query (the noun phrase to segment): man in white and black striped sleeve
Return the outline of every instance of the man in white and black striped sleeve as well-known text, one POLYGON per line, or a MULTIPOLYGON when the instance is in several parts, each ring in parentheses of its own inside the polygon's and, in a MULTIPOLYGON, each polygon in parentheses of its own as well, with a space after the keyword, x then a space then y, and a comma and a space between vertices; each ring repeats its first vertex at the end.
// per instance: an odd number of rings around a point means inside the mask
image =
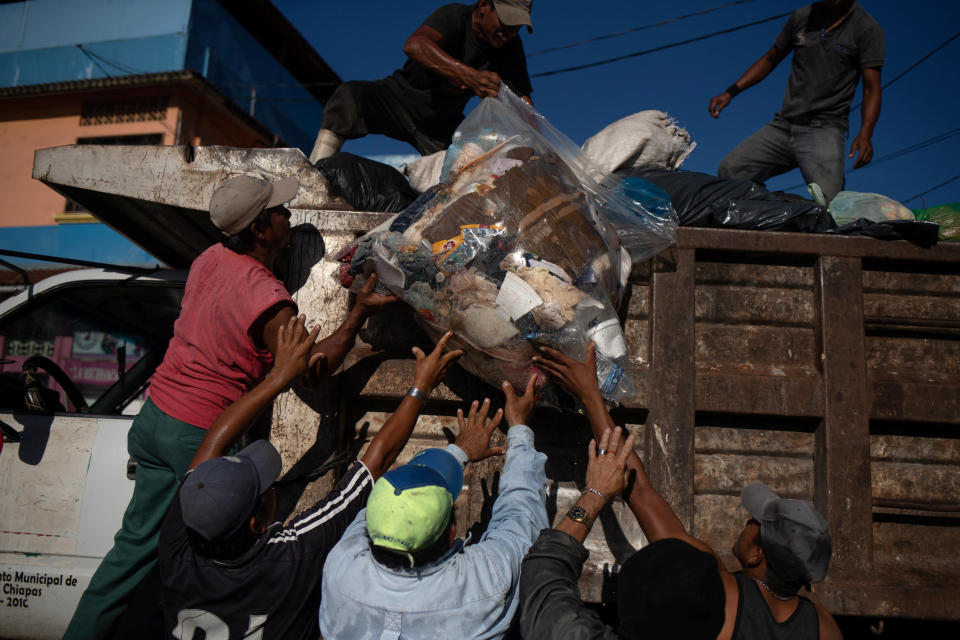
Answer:
POLYGON ((207 639, 274 638, 315 640, 319 635, 317 616, 323 565, 328 553, 365 503, 375 481, 390 467, 408 440, 426 398, 462 351, 442 353, 452 333, 445 335, 429 355, 414 347, 417 362, 413 387, 370 444, 364 456, 349 469, 329 495, 285 528, 273 521, 276 503, 272 486, 281 469, 280 456, 268 441, 258 440, 235 455, 222 457, 270 401, 312 364, 311 351, 317 332, 307 333, 302 315, 280 329, 275 367, 264 381, 227 409, 209 430, 172 504, 161 531, 159 549, 165 636, 190 640, 201 630, 207 639))

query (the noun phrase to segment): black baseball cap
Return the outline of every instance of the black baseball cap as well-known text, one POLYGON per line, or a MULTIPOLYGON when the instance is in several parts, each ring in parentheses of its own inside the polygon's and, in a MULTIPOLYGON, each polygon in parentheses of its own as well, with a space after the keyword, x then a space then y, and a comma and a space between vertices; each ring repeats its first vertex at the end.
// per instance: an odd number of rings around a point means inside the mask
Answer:
POLYGON ((753 518, 760 523, 761 546, 770 569, 787 584, 799 588, 824 579, 827 575, 832 549, 826 520, 810 503, 801 500, 780 498, 774 491, 761 482, 748 484, 741 492, 742 503, 753 518))
POLYGON ((629 558, 621 569, 618 586, 618 611, 622 629, 629 638, 701 638, 713 640, 724 626, 726 597, 717 559, 714 555, 698 549, 683 540, 668 538, 650 544, 629 558))
POLYGON ((204 462, 187 475, 180 491, 180 502, 184 523, 209 541, 224 539, 237 531, 252 515, 258 499, 274 483, 282 468, 281 456, 268 440, 257 440, 233 456, 223 456, 204 462))

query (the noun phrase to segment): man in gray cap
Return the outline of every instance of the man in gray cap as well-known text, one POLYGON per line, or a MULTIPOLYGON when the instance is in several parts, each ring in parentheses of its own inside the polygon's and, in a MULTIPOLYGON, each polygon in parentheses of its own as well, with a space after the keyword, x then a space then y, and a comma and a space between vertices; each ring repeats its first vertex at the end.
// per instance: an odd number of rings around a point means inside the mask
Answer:
MULTIPOLYGON (((654 488, 637 453, 630 450, 624 465, 634 480, 623 496, 651 544, 625 562, 619 577, 620 618, 623 635, 630 638, 667 637, 671 632, 679 637, 714 638, 718 640, 787 639, 840 639, 842 634, 828 611, 797 594, 801 587, 826 577, 831 550, 826 520, 807 502, 780 498, 766 486, 755 482, 742 490, 742 502, 751 516, 732 549, 743 568, 742 574, 728 572, 712 548, 689 534, 670 506, 654 488)), ((524 560, 521 576, 522 632, 528 640, 554 640, 617 637, 580 601, 576 586, 587 552, 582 543, 598 514, 614 491, 602 500, 585 491, 560 528, 543 531, 524 560)), ((620 445, 606 447, 611 431, 617 440, 623 438, 606 408, 596 380, 595 348, 591 344, 586 361, 578 361, 546 346, 534 361, 582 403, 596 440, 601 443, 600 458, 617 451, 620 445)))
POLYGON ((479 0, 475 5, 451 4, 436 9, 407 40, 403 49, 408 58, 403 68, 386 78, 371 82, 350 81, 340 85, 325 106, 322 123, 309 161, 314 162, 338 152, 344 140, 359 138, 369 134, 381 134, 410 143, 424 156, 448 147, 454 131, 463 119, 463 108, 472 96, 497 97, 501 81, 530 104, 531 87, 522 44, 517 32, 524 26, 532 31, 531 12, 532 0, 479 0))
MULTIPOLYGON (((149 382, 148 395, 128 434, 128 453, 138 463, 133 494, 112 549, 106 554, 80 601, 66 633, 66 639, 107 638, 131 600, 133 590, 155 565, 157 539, 164 514, 208 428, 224 409, 261 381, 270 369, 277 350, 278 330, 296 316, 297 305, 272 271, 278 255, 289 244, 290 212, 282 205, 294 198, 299 187, 296 178, 275 179, 243 175, 228 179, 214 191, 209 208, 212 221, 226 236, 203 252, 191 264, 179 315, 165 357, 149 382)), ((313 349, 326 357, 315 361, 310 374, 315 377, 338 368, 367 317, 396 299, 373 294, 374 278, 369 280, 341 326, 313 349)))

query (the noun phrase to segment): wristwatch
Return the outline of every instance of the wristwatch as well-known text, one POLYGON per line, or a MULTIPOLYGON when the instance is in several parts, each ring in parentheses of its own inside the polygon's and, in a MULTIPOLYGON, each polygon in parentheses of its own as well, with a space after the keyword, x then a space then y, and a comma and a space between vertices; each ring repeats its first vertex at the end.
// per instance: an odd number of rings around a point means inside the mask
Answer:
POLYGON ((589 529, 593 523, 593 519, 586 510, 579 506, 574 505, 567 513, 567 517, 574 521, 582 524, 589 529))

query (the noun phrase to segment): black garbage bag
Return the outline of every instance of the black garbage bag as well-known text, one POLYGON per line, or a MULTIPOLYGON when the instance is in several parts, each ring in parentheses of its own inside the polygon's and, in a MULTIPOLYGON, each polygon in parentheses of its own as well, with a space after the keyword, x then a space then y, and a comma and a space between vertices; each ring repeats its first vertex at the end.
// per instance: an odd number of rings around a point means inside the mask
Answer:
POLYGON ((708 174, 686 171, 677 172, 668 170, 638 167, 616 173, 621 176, 643 178, 668 193, 682 226, 820 232, 835 228, 835 223, 827 211, 812 201, 795 196, 783 197, 752 181, 722 178, 708 174))
POLYGON ((322 172, 331 185, 333 194, 341 197, 358 211, 400 212, 416 199, 419 195, 409 184, 405 177, 393 167, 379 162, 344 152, 339 152, 331 156, 318 160, 314 166, 322 172))
POLYGON ((811 201, 805 203, 779 200, 729 200, 725 209, 722 203, 711 210, 711 224, 707 226, 738 229, 771 230, 801 232, 823 232, 836 228, 836 223, 826 210, 811 201))
POLYGON ((866 218, 860 218, 829 232, 844 235, 866 236, 886 240, 906 240, 924 248, 929 248, 937 244, 939 233, 939 226, 936 222, 909 220, 895 220, 873 221, 866 218))

